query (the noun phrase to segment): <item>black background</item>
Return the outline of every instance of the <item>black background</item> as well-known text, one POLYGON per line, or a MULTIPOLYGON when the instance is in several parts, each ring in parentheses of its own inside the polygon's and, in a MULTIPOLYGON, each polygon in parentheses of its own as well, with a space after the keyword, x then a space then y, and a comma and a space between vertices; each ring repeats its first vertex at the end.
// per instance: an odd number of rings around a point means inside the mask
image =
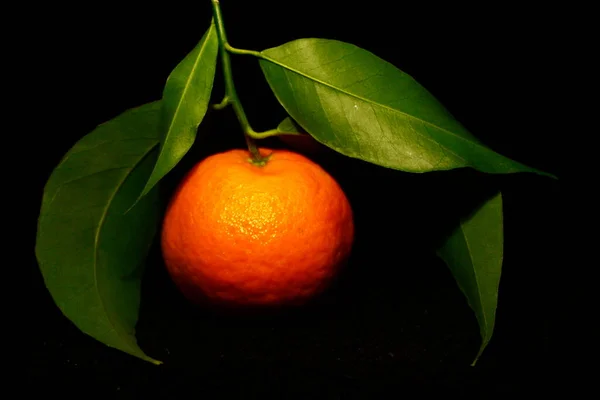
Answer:
MULTIPOLYGON (((228 317, 192 307, 179 295, 163 269, 159 248, 153 248, 144 280, 138 334, 139 345, 150 355, 165 362, 158 367, 107 347, 77 330, 53 304, 32 254, 31 284, 33 324, 27 389, 55 393, 102 393, 129 398, 145 395, 251 398, 286 398, 367 399, 429 392, 540 393, 555 391, 562 382, 553 375, 557 339, 553 326, 554 289, 560 244, 558 221, 560 182, 534 175, 486 176, 469 170, 415 175, 388 170, 334 154, 318 159, 343 185, 356 211, 357 239, 351 264, 333 288, 307 308, 275 315, 228 317), (450 217, 491 188, 503 189, 505 220, 505 255, 494 337, 476 367, 469 366, 479 347, 478 323, 444 264, 432 252, 450 217)), ((537 122, 555 110, 539 107, 542 97, 541 65, 547 62, 552 34, 544 25, 533 24, 534 12, 509 8, 453 6, 330 2, 237 2, 224 0, 222 7, 230 41, 235 47, 259 50, 308 36, 344 40, 369 50, 402 69, 431 91, 467 128, 501 154, 560 176, 562 168, 558 141, 537 122)), ((44 184, 64 153, 83 135, 126 109, 160 98, 167 75, 198 41, 210 22, 210 1, 188 2, 172 1, 151 6, 147 4, 59 6, 38 10, 52 21, 38 42, 47 76, 46 105, 39 115, 47 128, 38 139, 37 209, 32 211, 32 239, 44 184)), ((264 81, 255 59, 233 55, 233 66, 238 92, 256 131, 274 127, 285 115, 264 81)), ((200 128, 201 137, 179 166, 164 181, 165 197, 190 165, 208 153, 243 145, 243 138, 230 110, 208 114, 200 128)), ((215 78, 214 101, 220 100, 223 88, 221 74, 215 78)))

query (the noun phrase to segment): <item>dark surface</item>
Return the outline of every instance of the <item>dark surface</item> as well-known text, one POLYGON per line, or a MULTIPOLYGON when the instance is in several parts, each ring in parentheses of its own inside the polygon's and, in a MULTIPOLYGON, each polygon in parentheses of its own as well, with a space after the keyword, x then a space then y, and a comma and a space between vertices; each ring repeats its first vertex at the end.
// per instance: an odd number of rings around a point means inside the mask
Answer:
MULTIPOLYGON (((211 394, 211 398, 290 398, 363 399, 400 397, 416 390, 421 394, 478 391, 483 395, 533 392, 538 394, 555 391, 562 382, 554 376, 557 339, 553 326, 560 238, 560 182, 532 175, 490 177, 467 171, 411 175, 336 156, 320 162, 342 183, 356 212, 357 239, 351 264, 332 289, 305 309, 274 315, 239 317, 225 316, 194 308, 181 297, 165 274, 158 247, 153 249, 144 279, 138 339, 143 351, 165 363, 158 367, 107 347, 77 330, 59 311, 46 290, 33 255, 31 267, 32 324, 26 389, 51 393, 107 394, 132 398, 145 395, 160 395, 173 398, 211 394), (495 335, 476 367, 469 367, 480 343, 477 322, 445 265, 432 252, 452 208, 464 207, 487 186, 504 190, 505 256, 495 335)), ((405 7, 393 12, 382 2, 378 10, 346 5, 334 13, 335 2, 327 2, 327 11, 305 2, 283 3, 258 9, 247 2, 224 1, 223 10, 229 38, 233 46, 259 50, 302 37, 321 37, 348 41, 371 51, 409 73, 434 94, 469 129, 497 151, 526 164, 561 176, 559 142, 547 131, 538 129, 538 120, 549 112, 536 107, 541 95, 537 68, 548 56, 544 42, 533 43, 526 11, 517 16, 495 8, 493 19, 488 11, 456 8, 405 7)), ((64 153, 87 132, 126 109, 159 98, 167 75, 203 35, 211 17, 209 0, 194 3, 171 1, 155 8, 124 10, 119 6, 62 10, 55 5, 46 10, 54 24, 45 33, 40 52, 45 68, 46 97, 51 100, 40 114, 47 129, 38 139, 38 199, 47 178, 64 153)), ((232 58, 238 91, 255 130, 271 129, 285 116, 252 58, 232 58)), ((184 171, 203 155, 244 144, 230 111, 209 114, 200 129, 205 135, 164 183, 166 196, 184 171)), ((222 95, 221 75, 216 76, 215 101, 222 95)), ((40 201, 32 212, 32 240, 40 201)))

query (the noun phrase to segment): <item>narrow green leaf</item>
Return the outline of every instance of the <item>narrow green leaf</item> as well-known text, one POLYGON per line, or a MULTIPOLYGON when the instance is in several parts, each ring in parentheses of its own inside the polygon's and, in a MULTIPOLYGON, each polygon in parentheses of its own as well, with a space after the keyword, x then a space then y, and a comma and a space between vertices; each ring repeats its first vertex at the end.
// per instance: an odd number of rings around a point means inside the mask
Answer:
POLYGON ((140 270, 159 223, 160 208, 157 190, 153 190, 136 204, 129 212, 125 213, 142 189, 156 160, 159 140, 160 102, 153 102, 127 111, 98 127, 79 141, 72 147, 52 173, 45 187, 38 224, 36 255, 46 285, 54 301, 66 317, 85 333, 107 345, 156 364, 161 363, 144 354, 137 344, 134 332, 137 321, 140 298, 140 270))
POLYGON ((479 324, 482 341, 479 352, 473 362, 474 366, 491 339, 493 332, 496 312, 498 293, 503 257, 503 220, 502 197, 500 191, 484 203, 467 218, 462 220, 445 242, 438 250, 438 254, 447 264, 475 314, 479 324))
POLYGON ((526 166, 494 152, 469 133, 431 94, 410 76, 373 54, 354 45, 334 40, 320 39, 300 39, 261 52, 260 66, 274 94, 290 116, 317 140, 340 153, 386 167, 415 173, 469 167, 488 173, 532 172, 553 177, 549 174, 526 166))
POLYGON ((179 63, 169 76, 165 85, 162 99, 164 111, 162 128, 165 135, 161 138, 160 151, 156 164, 140 196, 147 194, 155 184, 174 168, 190 149, 196 138, 197 130, 207 111, 211 95, 215 74, 218 50, 218 41, 214 21, 211 21, 211 25, 194 49, 179 63))

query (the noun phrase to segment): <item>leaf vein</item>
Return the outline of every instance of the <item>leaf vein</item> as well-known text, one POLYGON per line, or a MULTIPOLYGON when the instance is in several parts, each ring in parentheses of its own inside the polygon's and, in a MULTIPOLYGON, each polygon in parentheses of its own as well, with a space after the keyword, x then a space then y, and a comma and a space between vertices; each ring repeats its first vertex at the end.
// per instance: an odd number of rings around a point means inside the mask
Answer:
MULTIPOLYGON (((410 119, 421 122, 425 125, 438 129, 449 135, 461 140, 477 146, 489 152, 493 152, 490 148, 484 145, 473 138, 470 140, 464 137, 437 125, 407 113, 384 104, 379 103, 359 95, 355 94, 312 76, 308 75, 304 72, 286 65, 268 56, 261 52, 260 54, 261 58, 265 60, 306 78, 331 89, 355 98, 367 103, 375 104, 393 113, 401 114, 410 119)), ((440 144, 431 138, 422 135, 419 131, 418 134, 422 136, 427 140, 440 144)), ((445 145, 443 149, 447 149, 445 145)))
POLYGON ((172 129, 178 116, 185 98, 188 91, 191 86, 190 83, 195 75, 195 72, 198 67, 203 56, 208 43, 210 42, 211 36, 215 34, 214 25, 215 24, 211 23, 211 28, 208 33, 205 40, 202 44, 195 61, 191 71, 188 75, 181 96, 180 96, 176 107, 167 130, 165 138, 162 143, 166 142, 172 131, 172 129))
POLYGON ((476 284, 479 304, 481 311, 482 317, 483 317, 485 336, 483 339, 484 341, 487 340, 487 317, 486 312, 483 306, 482 294, 478 276, 475 266, 475 261, 473 258, 471 246, 469 242, 468 238, 465 232, 463 223, 461 223, 460 226, 461 233, 463 237, 468 251, 469 257, 471 261, 471 265, 473 266, 473 272, 476 284))
POLYGON ((93 256, 94 268, 94 280, 95 292, 98 296, 98 299, 110 327, 110 329, 123 339, 127 347, 133 352, 137 352, 136 348, 132 347, 128 337, 123 335, 121 331, 117 329, 116 325, 107 311, 106 305, 99 294, 100 292, 98 278, 98 247, 100 234, 104 226, 105 220, 113 200, 125 181, 137 166, 150 152, 155 147, 153 146, 140 157, 118 183, 115 189, 111 194, 106 206, 104 207, 96 232, 94 239, 94 252, 93 256))

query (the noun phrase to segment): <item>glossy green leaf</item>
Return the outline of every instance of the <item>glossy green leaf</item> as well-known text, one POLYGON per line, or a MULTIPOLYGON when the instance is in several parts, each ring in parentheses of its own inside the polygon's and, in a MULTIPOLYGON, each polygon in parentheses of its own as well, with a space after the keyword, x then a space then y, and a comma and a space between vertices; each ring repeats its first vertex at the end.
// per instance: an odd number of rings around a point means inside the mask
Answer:
POLYGON ((36 255, 46 285, 54 301, 66 317, 85 333, 107 345, 156 364, 161 363, 144 354, 137 344, 134 332, 140 300, 140 274, 145 256, 154 237, 160 216, 160 209, 157 188, 150 192, 125 214, 144 186, 156 160, 159 138, 160 102, 154 102, 127 111, 98 127, 75 144, 68 152, 54 170, 45 186, 38 224, 36 255))
POLYGON ((503 257, 503 218, 502 197, 500 191, 486 201, 467 218, 461 220, 457 227, 438 250, 438 255, 446 262, 477 318, 480 329, 482 341, 479 352, 474 360, 473 365, 475 364, 489 342, 493 334, 496 312, 498 293, 503 257))
POLYGON ((468 132, 430 93, 410 76, 373 54, 354 45, 334 40, 320 39, 300 39, 261 52, 260 66, 272 90, 289 115, 317 140, 340 153, 386 167, 415 173, 469 167, 488 173, 532 172, 552 176, 509 159, 493 151, 468 132))
POLYGON ((163 119, 162 123, 163 135, 161 139, 160 150, 157 162, 140 196, 144 196, 154 185, 176 166, 189 150, 195 141, 197 130, 207 111, 211 95, 215 74, 218 50, 218 41, 214 21, 212 21, 210 26, 194 49, 179 63, 169 76, 165 85, 162 98, 163 106, 163 119))

